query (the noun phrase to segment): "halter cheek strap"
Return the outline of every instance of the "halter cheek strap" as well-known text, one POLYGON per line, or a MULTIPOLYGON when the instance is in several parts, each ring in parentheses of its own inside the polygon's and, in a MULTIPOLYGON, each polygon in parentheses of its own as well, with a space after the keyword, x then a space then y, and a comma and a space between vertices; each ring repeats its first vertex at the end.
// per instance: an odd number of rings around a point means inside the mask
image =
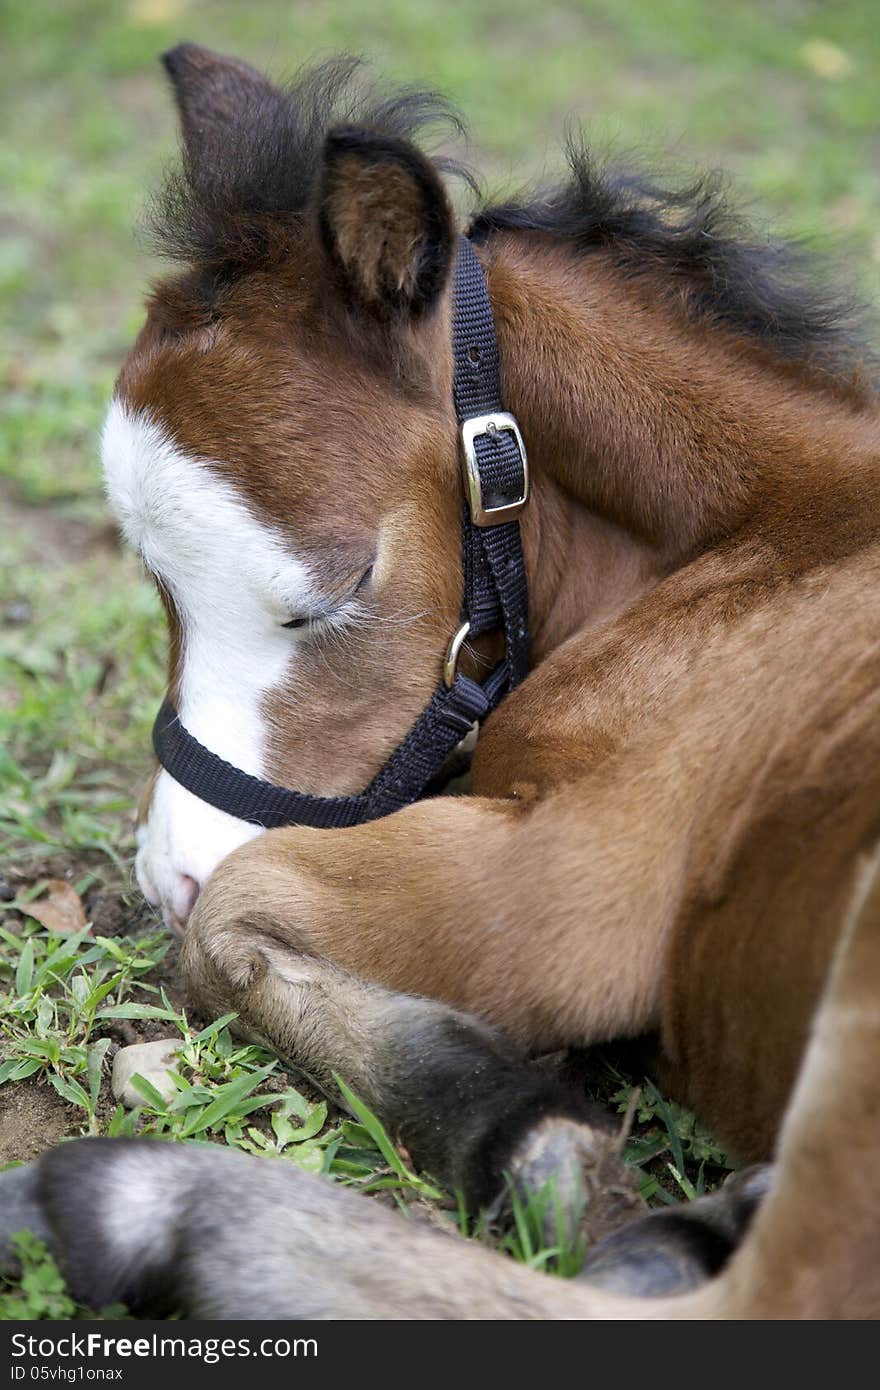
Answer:
POLYGON ((466 498, 462 523, 464 591, 460 626, 449 645, 441 681, 423 712, 365 791, 353 796, 318 797, 276 785, 243 772, 203 746, 183 726, 168 699, 160 708, 153 730, 153 747, 159 761, 172 777, 195 796, 234 817, 267 828, 298 824, 319 828, 342 828, 379 818, 418 800, 458 744, 528 673, 529 645, 527 586, 518 518, 528 501, 529 485, 526 453, 516 420, 501 408, 498 348, 491 306, 482 267, 469 240, 460 237, 453 279, 453 313, 454 403, 461 430, 466 498), (458 672, 458 654, 466 638, 503 629, 506 656, 481 684, 458 672))

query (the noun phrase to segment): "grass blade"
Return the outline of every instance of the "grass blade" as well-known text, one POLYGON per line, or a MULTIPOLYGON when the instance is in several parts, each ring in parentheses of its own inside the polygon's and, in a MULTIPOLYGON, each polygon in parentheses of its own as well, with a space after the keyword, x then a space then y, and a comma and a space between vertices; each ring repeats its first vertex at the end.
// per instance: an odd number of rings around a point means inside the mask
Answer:
POLYGON ((402 1178, 410 1175, 381 1122, 355 1094, 338 1074, 334 1073, 334 1079, 340 1090, 344 1099, 370 1137, 390 1168, 402 1178))
POLYGON ((28 937, 23 948, 17 965, 15 978, 17 995, 21 997, 29 994, 34 971, 34 949, 33 938, 28 937))
POLYGON ((217 1089, 214 1100, 196 1115, 180 1132, 180 1138, 187 1138, 217 1126, 234 1111, 240 1113, 244 1104, 253 1091, 275 1068, 275 1063, 268 1066, 243 1075, 217 1089))

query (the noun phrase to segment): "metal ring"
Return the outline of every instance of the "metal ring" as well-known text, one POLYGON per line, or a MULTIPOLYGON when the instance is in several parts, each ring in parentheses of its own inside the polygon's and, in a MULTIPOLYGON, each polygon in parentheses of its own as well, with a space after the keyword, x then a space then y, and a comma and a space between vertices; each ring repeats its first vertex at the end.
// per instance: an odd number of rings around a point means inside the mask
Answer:
POLYGON ((462 647, 470 631, 470 622, 464 622, 456 632, 449 643, 443 667, 443 680, 446 687, 451 689, 456 678, 459 658, 462 647))

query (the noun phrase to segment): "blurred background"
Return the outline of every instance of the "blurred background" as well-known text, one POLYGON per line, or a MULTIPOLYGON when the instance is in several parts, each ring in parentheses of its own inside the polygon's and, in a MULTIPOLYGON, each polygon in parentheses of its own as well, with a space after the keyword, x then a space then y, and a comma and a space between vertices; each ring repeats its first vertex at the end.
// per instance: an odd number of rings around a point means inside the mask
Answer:
POLYGON ((119 552, 103 504, 95 443, 102 411, 124 351, 139 323, 144 288, 156 268, 132 234, 145 195, 176 148, 175 123, 157 54, 183 38, 236 53, 283 76, 310 58, 341 48, 363 53, 388 77, 443 88, 467 113, 473 134, 472 158, 495 189, 556 168, 564 123, 574 114, 588 122, 598 143, 670 152, 683 163, 727 168, 764 221, 832 244, 840 269, 874 300, 880 287, 880 43, 876 0, 574 0, 536 4, 530 0, 3 0, 0 15, 2 208, 0 212, 0 378, 3 390, 0 455, 0 866, 61 855, 125 869, 134 785, 147 766, 149 724, 162 682, 163 636, 158 604, 134 561, 119 552))

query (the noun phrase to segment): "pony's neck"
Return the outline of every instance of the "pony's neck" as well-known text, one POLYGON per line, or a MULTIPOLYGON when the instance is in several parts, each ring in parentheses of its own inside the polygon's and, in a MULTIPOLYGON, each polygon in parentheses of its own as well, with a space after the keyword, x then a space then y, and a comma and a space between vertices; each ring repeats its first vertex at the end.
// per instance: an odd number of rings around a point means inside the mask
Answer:
POLYGON ((867 415, 857 394, 827 389, 759 347, 714 328, 690 323, 655 283, 627 278, 599 253, 579 259, 567 248, 535 234, 494 236, 486 248, 486 266, 503 362, 502 396, 523 427, 535 484, 534 499, 522 528, 530 571, 535 653, 538 659, 572 631, 618 612, 664 576, 755 518, 768 516, 779 498, 837 487, 852 473, 854 455, 877 452, 876 416, 867 415))

